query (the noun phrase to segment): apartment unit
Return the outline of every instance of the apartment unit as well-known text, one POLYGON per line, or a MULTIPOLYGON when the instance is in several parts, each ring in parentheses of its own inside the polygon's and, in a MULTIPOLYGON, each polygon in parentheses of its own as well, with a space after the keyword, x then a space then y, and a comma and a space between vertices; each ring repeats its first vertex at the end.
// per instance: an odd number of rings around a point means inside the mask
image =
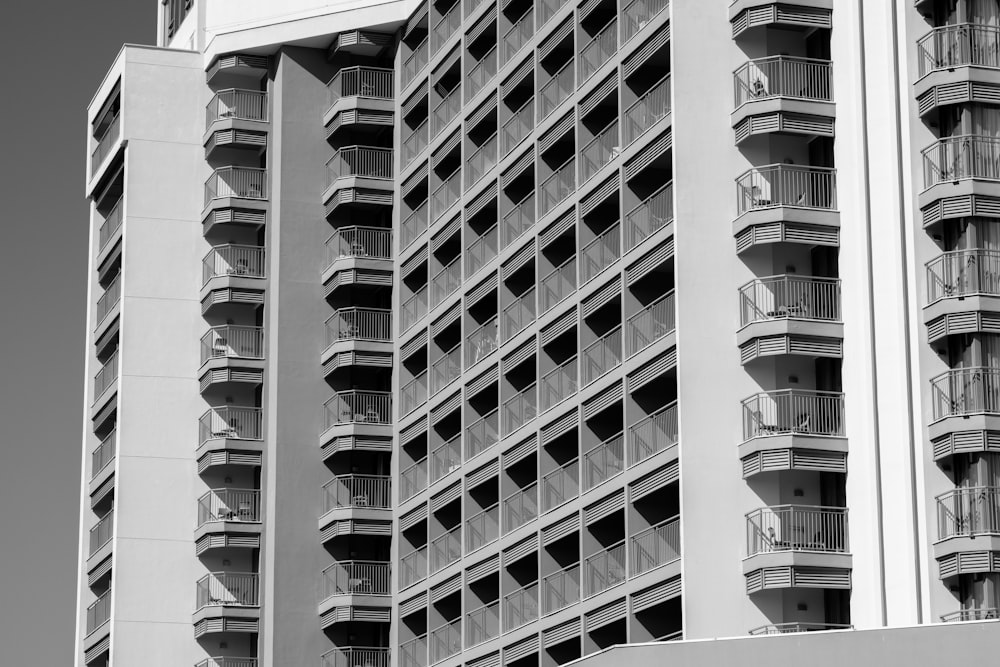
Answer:
POLYGON ((87 196, 91 202, 88 328, 76 665, 251 667, 292 664, 331 667, 553 667, 626 644, 655 644, 649 657, 752 650, 747 660, 770 660, 790 645, 785 638, 703 644, 693 640, 820 631, 845 652, 910 635, 980 642, 992 625, 921 626, 997 617, 1000 519, 994 421, 1000 417, 993 261, 1000 215, 1000 95, 1000 4, 995 0, 670 2, 666 0, 366 0, 334 5, 318 0, 169 0, 159 3, 158 46, 124 46, 88 108, 87 196))

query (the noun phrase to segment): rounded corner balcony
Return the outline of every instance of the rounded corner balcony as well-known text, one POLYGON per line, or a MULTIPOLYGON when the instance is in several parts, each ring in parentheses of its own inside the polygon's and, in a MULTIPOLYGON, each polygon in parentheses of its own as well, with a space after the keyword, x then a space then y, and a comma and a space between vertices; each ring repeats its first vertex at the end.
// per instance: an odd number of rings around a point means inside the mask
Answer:
POLYGON ((249 211, 252 219, 254 212, 266 213, 268 206, 268 181, 266 168, 227 166, 216 169, 206 181, 204 187, 204 200, 203 223, 227 214, 234 219, 241 211, 249 211))
POLYGON ((1000 27, 967 23, 935 27, 917 42, 918 69, 918 79, 913 85, 920 115, 925 116, 941 106, 972 102, 993 104, 1000 91, 1000 27))
POLYGON ((950 335, 992 331, 1000 324, 1000 251, 977 248, 944 253, 926 264, 927 304, 923 310, 924 322, 927 328, 928 342, 934 343, 950 335))
POLYGON ((972 367, 949 370, 931 380, 931 397, 933 421, 928 426, 928 436, 933 443, 959 433, 1000 431, 1000 368, 984 367, 972 367))
POLYGON ((741 37, 750 30, 772 28, 783 30, 792 30, 809 31, 816 29, 832 29, 832 20, 833 0, 733 0, 729 7, 729 17, 732 27, 733 39, 741 37))
POLYGON ((322 655, 322 667, 390 667, 391 648, 384 647, 338 646, 322 655))
POLYGON ((223 325, 211 328, 201 339, 200 389, 203 394, 212 387, 225 389, 232 383, 243 385, 258 386, 263 383, 264 355, 264 332, 262 327, 252 326, 223 325))
POLYGON ((939 561, 941 578, 973 572, 984 572, 984 565, 993 565, 985 569, 992 571, 1000 571, 1000 486, 979 486, 953 489, 936 497, 938 520, 938 540, 933 544, 935 558, 939 561))
POLYGON ((257 573, 233 572, 213 572, 200 579, 196 585, 196 600, 197 608, 193 616, 196 638, 209 633, 257 633, 259 629, 260 610, 259 605, 259 578, 257 573))
POLYGON ((262 426, 262 409, 257 407, 246 407, 227 405, 209 408, 199 419, 199 445, 197 450, 200 471, 210 465, 260 465, 261 455, 263 449, 262 426))
POLYGON ((390 392, 382 391, 349 390, 336 393, 325 405, 325 428, 319 439, 321 447, 340 437, 361 435, 380 436, 391 436, 392 423, 392 398, 390 392))
POLYGON ((334 136, 341 127, 349 126, 378 131, 384 128, 392 129, 394 121, 394 73, 393 69, 361 66, 340 69, 327 84, 329 95, 329 107, 323 117, 328 139, 334 136))
POLYGON ((245 80, 249 78, 258 82, 268 71, 270 66, 270 58, 266 55, 258 55, 238 53, 231 53, 217 56, 206 70, 206 80, 209 85, 215 86, 220 84, 225 79, 245 80))
POLYGON ((958 197, 987 198, 1000 198, 1000 138, 977 135, 962 135, 941 139, 922 151, 924 171, 924 191, 918 195, 919 209, 924 210, 941 200, 958 197))
POLYGON ((198 523, 195 533, 196 554, 200 555, 211 549, 242 548, 259 549, 261 529, 260 491, 255 489, 220 488, 208 491, 198 501, 198 523))
POLYGON ((209 313, 215 306, 225 304, 245 304, 255 307, 263 305, 266 283, 265 248, 258 246, 229 244, 214 247, 203 257, 203 283, 200 294, 203 314, 209 313))
POLYGON ((761 358, 785 355, 799 355, 815 358, 824 357, 841 358, 843 349, 843 327, 840 310, 840 280, 836 278, 784 275, 777 275, 753 280, 740 288, 740 327, 736 338, 741 352, 741 363, 746 364, 761 358))
POLYGON ((349 226, 335 229, 332 235, 326 240, 326 266, 321 274, 322 282, 329 292, 341 284, 348 282, 355 282, 377 286, 391 284, 393 235, 391 227, 349 226))
POLYGON ((784 134, 811 137, 834 137, 835 106, 832 95, 832 61, 780 55, 750 60, 734 72, 735 109, 731 116, 737 146, 755 135, 784 134))
POLYGON ((389 148, 353 145, 343 147, 337 150, 327 164, 328 176, 328 184, 322 196, 322 202, 329 212, 341 204, 354 203, 377 205, 392 205, 394 165, 393 149, 389 148))
POLYGON ((326 321, 326 347, 321 356, 324 373, 327 377, 339 368, 356 366, 392 368, 392 349, 391 310, 387 309, 349 307, 336 310, 326 321))
POLYGON ((319 519, 319 530, 327 540, 337 534, 327 535, 328 529, 339 522, 358 520, 365 522, 391 522, 391 481, 389 475, 373 475, 351 474, 338 476, 328 482, 322 489, 323 501, 323 513, 319 519))
POLYGON ((203 141, 207 159, 219 148, 236 148, 261 151, 267 146, 268 124, 268 98, 266 92, 233 88, 217 92, 206 107, 206 129, 203 141))
MULTIPOLYGON (((330 616, 331 610, 346 607, 390 608, 392 603, 391 592, 391 566, 390 562, 348 560, 335 563, 323 571, 323 596, 318 606, 318 612, 321 618, 330 616)), ((331 618, 331 623, 337 622, 331 618)))
POLYGON ((822 462, 828 459, 841 461, 841 466, 846 466, 847 443, 844 425, 844 394, 839 392, 783 389, 756 394, 742 401, 744 442, 739 445, 739 456, 744 466, 744 476, 757 472, 784 470, 805 470, 828 469, 822 462))
POLYGON ((733 224, 733 233, 737 239, 738 253, 756 245, 781 242, 836 245, 839 241, 840 216, 837 210, 836 170, 832 168, 787 164, 772 164, 751 169, 737 178, 737 217, 733 224))

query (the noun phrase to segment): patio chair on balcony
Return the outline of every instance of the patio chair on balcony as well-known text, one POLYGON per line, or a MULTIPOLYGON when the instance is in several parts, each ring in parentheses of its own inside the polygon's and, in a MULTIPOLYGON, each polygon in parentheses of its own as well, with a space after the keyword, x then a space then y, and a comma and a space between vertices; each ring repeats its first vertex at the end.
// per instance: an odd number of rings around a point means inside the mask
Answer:
POLYGON ((752 413, 751 417, 752 423, 756 430, 756 435, 768 435, 780 433, 782 430, 778 425, 765 423, 761 410, 757 410, 752 413))
POLYGON ((381 423, 381 416, 378 410, 370 406, 366 411, 364 415, 364 421, 371 423, 381 423))
POLYGON ((212 433, 212 437, 221 439, 234 438, 240 437, 234 420, 231 420, 229 425, 213 431, 212 433))
POLYGON ((756 185, 753 185, 748 187, 744 187, 744 199, 749 202, 748 209, 753 209, 770 206, 772 202, 770 199, 764 199, 762 195, 763 194, 760 186, 756 185))
POLYGON ((369 498, 368 494, 356 494, 352 496, 351 502, 352 506, 357 507, 369 507, 369 498))
POLYGON ((359 334, 359 327, 355 324, 348 324, 339 328, 338 337, 342 340, 356 339, 359 334))

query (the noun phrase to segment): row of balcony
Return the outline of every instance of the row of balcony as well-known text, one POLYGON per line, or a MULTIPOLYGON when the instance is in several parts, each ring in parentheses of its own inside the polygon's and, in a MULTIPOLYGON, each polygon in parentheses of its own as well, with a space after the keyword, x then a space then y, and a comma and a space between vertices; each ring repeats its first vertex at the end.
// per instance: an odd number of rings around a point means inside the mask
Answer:
POLYGON ((847 508, 782 505, 759 509, 747 514, 747 556, 784 551, 808 551, 830 553, 849 553, 848 539, 847 508))
POLYGON ((269 122, 267 92, 242 89, 226 89, 217 92, 206 106, 206 128, 210 128, 213 123, 223 120, 237 120, 261 122, 269 122))

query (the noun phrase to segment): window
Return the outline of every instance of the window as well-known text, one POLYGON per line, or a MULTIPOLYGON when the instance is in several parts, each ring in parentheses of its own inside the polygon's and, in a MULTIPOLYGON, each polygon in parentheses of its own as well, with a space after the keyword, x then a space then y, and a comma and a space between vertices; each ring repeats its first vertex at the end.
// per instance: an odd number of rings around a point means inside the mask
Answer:
POLYGON ((162 3, 166 8, 165 22, 166 26, 166 34, 168 38, 172 37, 183 21, 192 5, 194 0, 162 0, 162 3))

